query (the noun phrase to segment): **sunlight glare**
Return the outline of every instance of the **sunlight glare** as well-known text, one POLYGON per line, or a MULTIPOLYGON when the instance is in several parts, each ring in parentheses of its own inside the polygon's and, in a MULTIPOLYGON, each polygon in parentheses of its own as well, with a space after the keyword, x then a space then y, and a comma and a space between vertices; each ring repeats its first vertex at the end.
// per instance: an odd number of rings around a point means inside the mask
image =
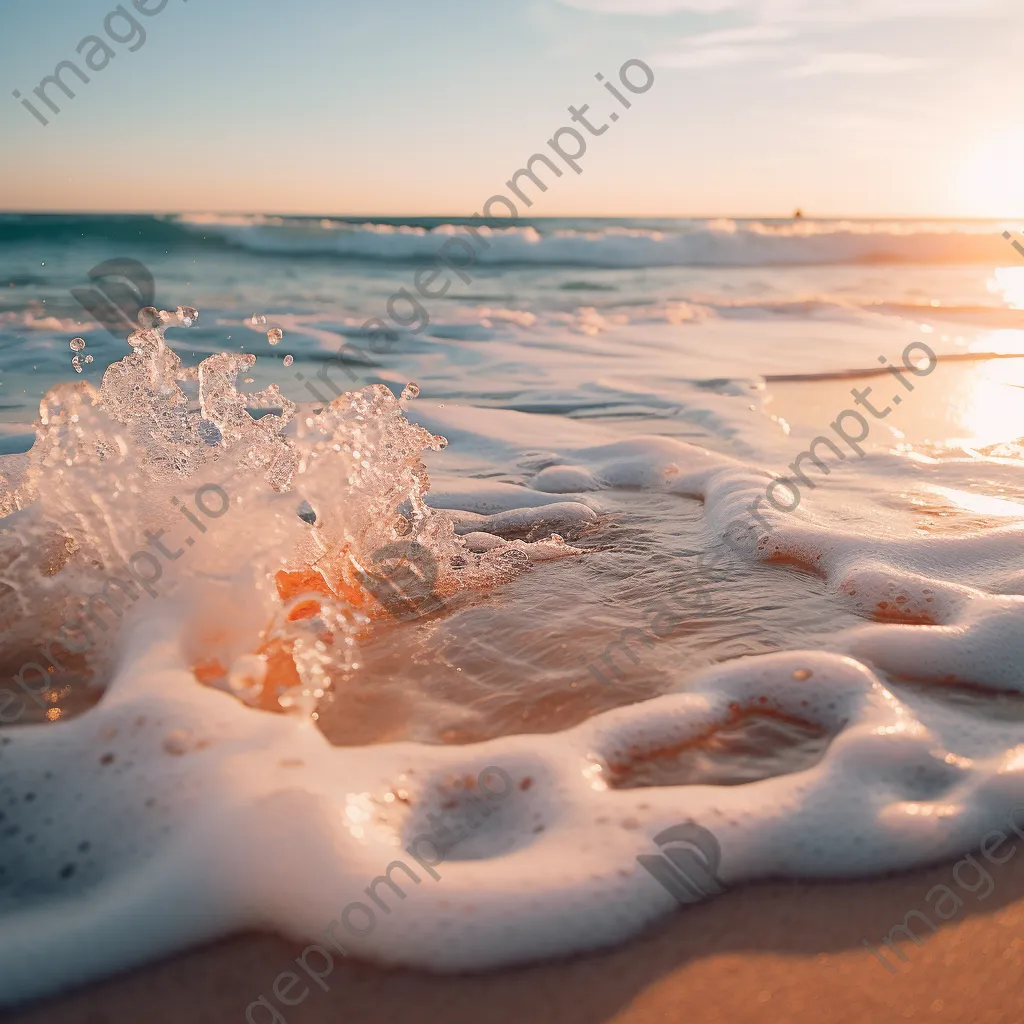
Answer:
POLYGON ((994 444, 1014 442, 1024 436, 1024 368, 1020 360, 993 360, 964 375, 960 394, 951 395, 950 408, 952 422, 965 433, 952 439, 952 443, 969 447, 984 448, 994 444))
POLYGON ((1024 310, 1024 266, 996 267, 993 272, 994 276, 988 283, 988 290, 993 294, 1001 294, 1008 308, 1024 310))

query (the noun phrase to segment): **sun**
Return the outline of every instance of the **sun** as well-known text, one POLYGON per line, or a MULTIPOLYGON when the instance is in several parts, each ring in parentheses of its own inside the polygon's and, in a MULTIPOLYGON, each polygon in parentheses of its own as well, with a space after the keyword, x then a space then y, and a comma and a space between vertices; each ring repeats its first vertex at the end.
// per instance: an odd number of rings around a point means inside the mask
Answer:
POLYGON ((965 162, 961 190, 962 205, 977 217, 1005 218, 1024 217, 1024 128, 1020 133, 993 138, 979 144, 968 156, 965 162))

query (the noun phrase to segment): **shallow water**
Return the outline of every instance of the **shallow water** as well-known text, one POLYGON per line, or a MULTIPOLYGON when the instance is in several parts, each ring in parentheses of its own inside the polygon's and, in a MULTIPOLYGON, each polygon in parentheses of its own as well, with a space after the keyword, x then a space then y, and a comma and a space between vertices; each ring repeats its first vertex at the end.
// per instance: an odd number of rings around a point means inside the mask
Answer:
POLYGON ((443 881, 349 944, 355 955, 448 969, 511 962, 620 941, 676 904, 636 863, 662 830, 688 820, 712 831, 721 845, 720 879, 863 876, 965 851, 1024 797, 1019 760, 1024 622, 1024 477, 1021 472, 1024 268, 996 225, 543 222, 493 236, 488 256, 442 298, 391 307, 411 322, 388 352, 371 351, 365 329, 453 230, 437 222, 363 226, 263 218, 0 218, 0 452, 0 612, 9 701, 4 703, 0 950, 11 965, 0 999, 15 1002, 255 923, 310 942, 419 831, 434 804, 463 814, 469 779, 496 765, 516 783, 491 823, 448 857, 443 881), (122 255, 143 262, 156 278, 156 308, 178 309, 126 342, 84 314, 69 294, 98 262, 122 255), (138 580, 138 594, 77 655, 53 640, 117 571, 138 580), (809 461, 794 512, 770 508, 796 500, 772 480, 823 434, 828 474, 809 461), (866 416, 860 440, 851 388, 867 389, 886 417, 866 416), (100 928, 103 940, 85 957, 74 944, 100 928), (94 361, 72 367, 74 336, 94 361), (344 343, 356 382, 335 359, 344 343), (67 967, 42 976, 43 958, 67 967))

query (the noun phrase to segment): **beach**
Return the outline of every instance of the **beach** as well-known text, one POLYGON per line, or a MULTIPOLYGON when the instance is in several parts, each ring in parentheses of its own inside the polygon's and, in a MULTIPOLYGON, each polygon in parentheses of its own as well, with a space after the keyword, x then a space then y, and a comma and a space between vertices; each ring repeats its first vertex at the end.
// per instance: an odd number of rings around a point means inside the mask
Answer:
POLYGON ((8 89, 0 193, 0 1019, 11 1024, 887 1024, 892 1021, 1018 1024, 1024 1004, 1024 146, 1021 0, 432 0, 204 3, 199 0, 37 0, 0 5, 0 64, 8 89))
MULTIPOLYGON (((949 883, 950 864, 871 882, 810 885, 786 881, 749 887, 684 911, 621 949, 577 959, 484 975, 443 977, 345 964, 337 970, 328 993, 317 990, 286 1016, 289 1024, 325 1024, 330 1021, 425 1022, 442 1018, 455 1024, 504 1024, 527 1019, 588 1024, 647 1024, 684 1017, 699 1023, 799 1020, 808 1024, 862 1024, 883 1020, 918 1020, 1007 1024, 1019 1018, 1024 904, 1024 862, 1015 857, 999 872, 996 889, 984 903, 971 902, 936 934, 926 932, 923 946, 903 940, 907 960, 896 977, 886 972, 860 943, 866 936, 879 940, 933 885, 949 883)), ((9 1016, 13 1024, 97 1024, 142 1018, 163 1024, 185 1019, 200 1024, 244 1019, 244 1005, 296 950, 278 938, 252 936, 201 949, 157 966, 9 1016)))
POLYGON ((1 216, 4 405, 0 413, 3 816, 0 999, 14 1021, 263 1021, 564 1019, 573 1021, 1015 1019, 1022 877, 1018 857, 990 864, 992 892, 978 900, 960 863, 1024 804, 1020 750, 1024 499, 1018 394, 1024 382, 1019 258, 996 222, 569 219, 490 229, 483 258, 441 297, 414 292, 423 261, 448 239, 474 237, 461 221, 197 216, 1 216), (897 932, 887 966, 872 952, 954 872, 964 880, 917 944, 897 932), (127 287, 152 299, 131 331, 95 316, 127 287), (132 262, 111 264, 113 242, 131 237, 132 262))

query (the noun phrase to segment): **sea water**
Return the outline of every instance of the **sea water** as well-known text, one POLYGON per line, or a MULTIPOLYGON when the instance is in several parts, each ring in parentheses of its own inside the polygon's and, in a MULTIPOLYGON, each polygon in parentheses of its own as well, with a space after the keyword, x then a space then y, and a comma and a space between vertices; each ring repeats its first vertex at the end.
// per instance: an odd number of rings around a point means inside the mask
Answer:
POLYGON ((537 221, 484 231, 489 244, 441 296, 424 298, 413 283, 447 238, 472 238, 464 222, 243 217, 6 217, 0 218, 0 809, 0 1003, 33 998, 246 928, 271 928, 307 946, 443 813, 473 817, 487 772, 507 775, 512 792, 410 897, 345 934, 350 955, 439 969, 484 968, 621 942, 678 904, 637 862, 663 830, 688 822, 715 835, 722 885, 769 877, 861 877, 965 853, 1024 799, 1021 692, 1024 683, 1023 262, 996 224, 739 221, 537 221), (135 330, 109 331, 75 302, 70 289, 108 286, 88 271, 115 257, 143 263, 157 284, 135 330), (385 348, 365 326, 377 317, 394 335, 385 348))

